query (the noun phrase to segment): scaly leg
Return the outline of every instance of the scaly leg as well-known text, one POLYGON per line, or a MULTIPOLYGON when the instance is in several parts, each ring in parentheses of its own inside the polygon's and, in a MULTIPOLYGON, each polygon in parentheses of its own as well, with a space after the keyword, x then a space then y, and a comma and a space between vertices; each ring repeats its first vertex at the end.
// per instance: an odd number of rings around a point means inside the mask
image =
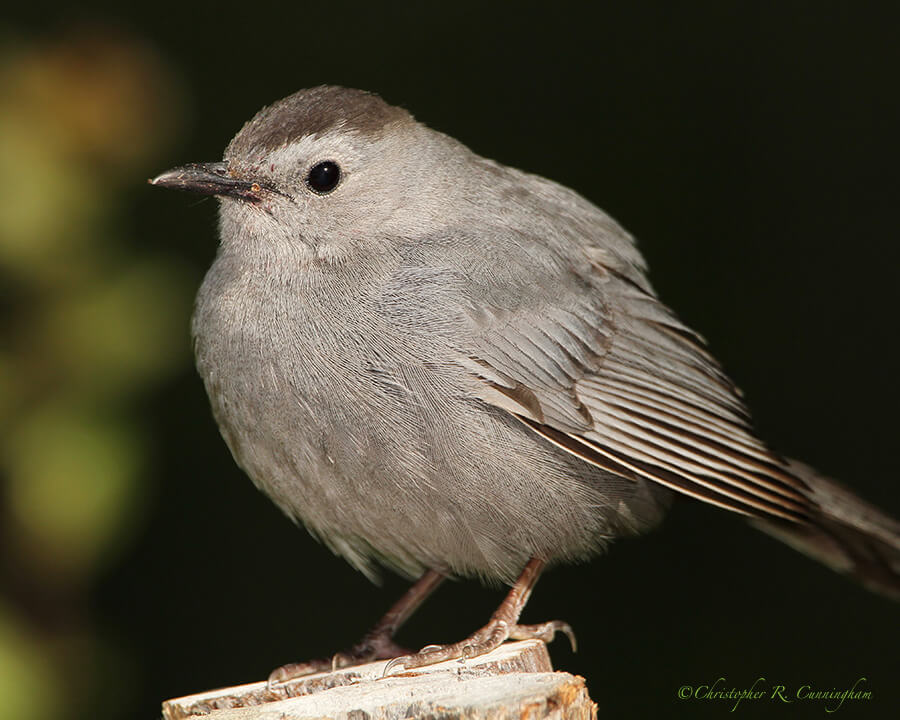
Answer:
POLYGON ((396 632, 424 601, 444 581, 444 576, 435 570, 428 570, 404 594, 363 638, 362 640, 348 650, 338 653, 332 657, 286 665, 276 669, 269 675, 268 682, 269 687, 304 675, 346 667, 398 656, 410 652, 394 642, 393 637, 396 632))
POLYGON ((574 651, 576 646, 574 634, 569 624, 559 621, 552 621, 534 625, 519 625, 518 620, 545 564, 540 558, 533 558, 526 566, 522 573, 486 626, 476 632, 464 641, 449 645, 428 645, 417 653, 394 658, 385 667, 384 676, 401 664, 406 670, 458 658, 462 660, 488 653, 508 639, 540 639, 546 643, 551 641, 559 630, 567 635, 574 651))

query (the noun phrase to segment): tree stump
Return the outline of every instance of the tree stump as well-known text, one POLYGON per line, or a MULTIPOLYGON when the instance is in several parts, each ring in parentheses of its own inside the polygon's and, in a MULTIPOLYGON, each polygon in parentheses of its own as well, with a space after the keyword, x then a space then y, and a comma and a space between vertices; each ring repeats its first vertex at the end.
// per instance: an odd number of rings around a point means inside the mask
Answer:
POLYGON ((531 640, 505 644, 486 655, 463 662, 451 661, 409 671, 397 671, 383 678, 384 661, 307 676, 269 689, 264 682, 226 688, 169 700, 163 703, 163 720, 186 720, 202 716, 211 720, 292 720, 330 718, 341 720, 398 720, 410 718, 485 720, 537 720, 543 718, 566 720, 596 720, 596 706, 590 699, 583 678, 553 671, 545 645, 541 641, 531 640))

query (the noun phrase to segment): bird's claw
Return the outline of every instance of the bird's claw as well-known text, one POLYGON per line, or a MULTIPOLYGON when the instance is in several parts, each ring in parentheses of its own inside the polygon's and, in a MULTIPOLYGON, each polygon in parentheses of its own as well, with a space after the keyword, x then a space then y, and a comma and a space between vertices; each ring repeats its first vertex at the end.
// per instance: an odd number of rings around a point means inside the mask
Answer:
POLYGON ((573 653, 577 648, 576 638, 570 624, 560 621, 553 621, 532 625, 511 625, 503 618, 495 618, 487 625, 462 642, 449 645, 426 645, 418 653, 396 657, 388 662, 383 670, 382 677, 386 677, 396 668, 402 665, 407 670, 427 666, 453 659, 457 659, 462 663, 490 652, 499 646, 508 639, 520 640, 537 639, 547 643, 553 640, 557 632, 562 632, 568 637, 573 653))

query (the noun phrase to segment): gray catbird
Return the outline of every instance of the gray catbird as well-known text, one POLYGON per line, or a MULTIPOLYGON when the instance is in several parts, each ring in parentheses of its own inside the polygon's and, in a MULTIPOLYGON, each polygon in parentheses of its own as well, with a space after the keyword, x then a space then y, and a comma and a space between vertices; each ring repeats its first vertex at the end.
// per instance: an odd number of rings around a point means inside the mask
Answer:
MULTIPOLYGON (((806 466, 776 454, 756 437, 739 393, 700 339, 656 298, 633 240, 615 221, 575 192, 545 179, 487 160, 367 92, 326 86, 299 92, 260 111, 232 140, 222 162, 187 165, 162 174, 152 184, 220 197, 221 246, 197 298, 193 329, 197 364, 222 433, 237 463, 281 509, 364 573, 381 564, 419 580, 363 641, 337 659, 342 664, 403 654, 392 633, 445 576, 473 576, 514 585, 488 624, 463 642, 403 655, 392 662, 408 668, 486 652, 509 638, 550 638, 567 624, 518 625, 518 617, 544 565, 577 561, 602 551, 613 538, 644 532, 662 518, 674 491, 746 516, 765 530, 882 593, 900 594, 900 525, 806 466)), ((319 660, 278 669, 271 679, 280 680, 327 665, 319 660)))

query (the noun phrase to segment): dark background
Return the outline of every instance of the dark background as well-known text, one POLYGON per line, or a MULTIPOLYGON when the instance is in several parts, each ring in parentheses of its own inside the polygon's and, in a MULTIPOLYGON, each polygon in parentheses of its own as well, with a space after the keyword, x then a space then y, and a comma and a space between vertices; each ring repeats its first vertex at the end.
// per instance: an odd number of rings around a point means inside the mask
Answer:
MULTIPOLYGON (((125 253, 158 250, 183 262, 189 286, 197 286, 215 251, 215 204, 149 189, 144 178, 182 162, 216 160, 233 134, 259 107, 303 87, 329 82, 373 90, 488 157, 561 181, 600 205, 637 237, 660 296, 701 333, 747 396, 761 434, 772 446, 817 466, 897 516, 900 504, 894 457, 898 439, 897 324, 898 227, 900 17, 895 4, 803 3, 604 3, 587 13, 581 5, 339 3, 159 3, 89 3, 78 8, 19 7, 4 23, 4 38, 45 47, 77 33, 106 33, 152 53, 173 90, 145 108, 147 133, 176 121, 166 140, 117 184, 125 253)), ((103 652, 65 655, 87 678, 62 717, 154 717, 163 698, 264 678, 275 665, 331 653, 354 642, 406 586, 392 576, 377 588, 284 519, 235 467, 211 419, 201 384, 189 363, 188 306, 181 304, 168 342, 184 348, 172 370, 132 402, 150 451, 141 475, 143 509, 111 561, 57 601, 80 604, 84 632, 103 638, 103 652)), ((844 705, 847 717, 884 717, 900 705, 896 683, 900 634, 896 604, 870 594, 721 512, 685 501, 677 504, 663 528, 640 540, 624 541, 587 566, 558 568, 545 574, 523 616, 526 623, 560 617, 575 626, 580 646, 574 656, 561 640, 551 647, 556 668, 585 676, 602 718, 726 716, 730 704, 677 700, 678 687, 726 680, 725 687, 748 688, 761 676, 765 685, 846 689, 862 676, 874 699, 844 705)), ((461 581, 447 585, 405 628, 399 639, 414 646, 460 639, 485 621, 502 594, 461 581)), ((4 574, 5 601, 51 638, 60 612, 31 613, 27 606, 40 592, 24 592, 19 574, 4 574)), ((822 716, 821 704, 742 703, 742 716, 822 716)), ((58 656, 48 662, 47 684, 66 674, 58 656)))

